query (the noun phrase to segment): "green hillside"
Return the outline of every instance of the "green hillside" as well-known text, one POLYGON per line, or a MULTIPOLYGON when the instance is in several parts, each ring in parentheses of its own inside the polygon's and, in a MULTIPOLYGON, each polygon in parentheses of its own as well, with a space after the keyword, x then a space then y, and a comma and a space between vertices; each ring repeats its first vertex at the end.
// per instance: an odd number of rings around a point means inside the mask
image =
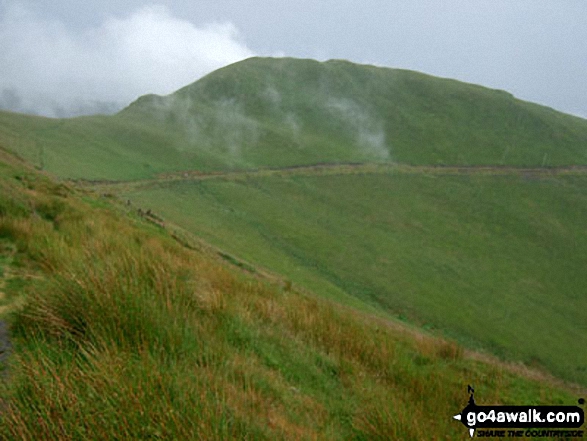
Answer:
POLYGON ((410 71, 373 67, 335 60, 322 63, 311 60, 255 58, 223 68, 168 97, 147 96, 140 99, 121 113, 126 116, 139 115, 145 118, 160 117, 166 123, 188 128, 188 138, 198 145, 209 145, 232 155, 236 164, 243 166, 283 166, 295 164, 337 161, 348 162, 371 160, 421 164, 461 164, 557 165, 587 163, 587 121, 559 113, 547 108, 518 100, 508 93, 410 71))
POLYGON ((10 321, 14 348, 0 396, 0 439, 96 439, 189 439, 196 432, 204 439, 454 439, 463 435, 463 427, 450 418, 466 404, 466 384, 474 384, 486 404, 574 403, 587 385, 587 278, 587 121, 514 98, 508 93, 414 72, 333 61, 252 58, 221 69, 168 96, 145 95, 116 115, 54 120, 0 111, 0 318, 10 321))
POLYGON ((389 168, 371 169, 364 167, 355 172, 330 170, 326 175, 316 171, 267 176, 251 174, 155 183, 121 191, 121 196, 180 225, 246 261, 262 265, 320 293, 357 307, 357 299, 372 308, 439 330, 472 347, 483 348, 507 358, 542 367, 566 379, 587 384, 587 331, 587 283, 582 274, 587 264, 587 175, 583 173, 550 174, 497 170, 461 173, 439 170, 389 168))
POLYGON ((587 163, 587 121, 519 100, 505 92, 409 71, 353 64, 345 61, 318 62, 313 60, 252 58, 218 70, 169 96, 145 95, 117 115, 58 120, 0 113, 0 141, 32 162, 63 177, 95 179, 133 179, 151 177, 162 172, 189 170, 251 169, 321 163, 382 162, 417 164, 555 166, 587 163))
POLYGON ((467 404, 466 384, 475 384, 477 400, 494 404, 575 404, 577 395, 545 378, 531 380, 517 368, 481 362, 453 342, 438 339, 391 321, 329 302, 273 276, 252 275, 220 260, 213 248, 168 226, 154 225, 124 204, 53 181, 0 150, 0 244, 4 257, 0 263, 2 286, 1 311, 11 324, 13 349, 7 365, 0 360, 0 388, 0 438, 8 440, 39 439, 252 439, 458 439, 467 435, 463 426, 451 418, 467 404))

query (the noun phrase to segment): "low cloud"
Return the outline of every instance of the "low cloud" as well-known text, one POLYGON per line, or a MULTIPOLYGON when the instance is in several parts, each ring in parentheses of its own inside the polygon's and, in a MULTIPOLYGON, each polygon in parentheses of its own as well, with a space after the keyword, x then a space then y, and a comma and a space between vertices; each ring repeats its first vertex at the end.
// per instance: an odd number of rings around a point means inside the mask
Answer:
POLYGON ((326 102, 327 107, 334 115, 343 120, 346 129, 352 137, 354 136, 357 147, 376 158, 381 159, 389 159, 390 155, 389 148, 384 131, 382 122, 377 118, 372 115, 363 107, 351 100, 343 98, 331 98, 326 102))
POLYGON ((181 151, 197 145, 199 149, 207 149, 211 152, 221 152, 225 154, 225 160, 232 161, 233 165, 241 163, 243 159, 243 150, 258 143, 261 133, 261 129, 258 122, 247 115, 243 105, 233 98, 225 98, 206 104, 206 110, 199 114, 197 103, 184 94, 176 94, 169 97, 152 96, 149 102, 149 113, 162 122, 174 124, 173 129, 179 134, 182 141, 176 148, 181 151))
POLYGON ((168 94, 223 66, 255 55, 239 39, 238 30, 230 23, 212 23, 201 26, 173 16, 167 8, 162 6, 143 7, 126 17, 110 17, 99 26, 78 33, 68 29, 63 23, 42 18, 33 11, 16 2, 0 1, 0 108, 55 117, 95 113, 111 113, 126 105, 141 95, 149 93, 168 94))

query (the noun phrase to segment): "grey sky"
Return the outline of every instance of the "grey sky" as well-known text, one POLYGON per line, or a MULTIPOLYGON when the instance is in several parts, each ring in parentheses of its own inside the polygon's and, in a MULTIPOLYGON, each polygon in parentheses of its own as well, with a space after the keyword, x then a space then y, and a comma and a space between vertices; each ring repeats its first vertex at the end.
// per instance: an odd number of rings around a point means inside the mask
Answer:
POLYGON ((35 110, 51 115, 114 109, 145 93, 168 93, 223 65, 253 55, 281 55, 322 59, 343 58, 358 62, 410 69, 507 90, 520 98, 543 104, 587 118, 587 2, 583 0, 379 0, 298 0, 294 2, 219 0, 186 0, 145 2, 141 0, 104 0, 85 4, 77 0, 0 0, 0 105, 23 111, 35 110))

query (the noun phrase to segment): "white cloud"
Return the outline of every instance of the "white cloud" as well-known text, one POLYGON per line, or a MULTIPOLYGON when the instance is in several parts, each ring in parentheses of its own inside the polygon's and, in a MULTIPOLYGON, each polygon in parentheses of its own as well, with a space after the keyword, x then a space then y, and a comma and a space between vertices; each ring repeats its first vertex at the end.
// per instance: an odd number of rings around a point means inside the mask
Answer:
POLYGON ((349 99, 331 97, 326 103, 326 107, 335 115, 343 120, 346 130, 355 136, 356 143, 357 147, 372 155, 378 159, 389 159, 390 148, 387 142, 382 121, 372 115, 364 108, 357 103, 349 99))
POLYGON ((0 105, 20 111, 33 111, 49 116, 92 112, 98 108, 103 110, 127 104, 139 96, 147 93, 168 94, 223 66, 255 55, 239 39, 237 29, 230 23, 212 23, 201 26, 174 16, 163 6, 142 7, 125 18, 111 17, 96 27, 79 32, 69 31, 62 22, 44 19, 19 3, 10 1, 0 4, 0 105))

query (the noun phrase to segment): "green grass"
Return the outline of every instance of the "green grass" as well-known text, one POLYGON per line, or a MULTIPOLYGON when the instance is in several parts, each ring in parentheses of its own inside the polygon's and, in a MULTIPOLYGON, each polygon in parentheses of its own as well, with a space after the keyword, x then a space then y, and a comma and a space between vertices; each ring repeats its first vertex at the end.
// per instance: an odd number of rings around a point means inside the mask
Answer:
POLYGON ((448 175, 391 171, 377 173, 318 176, 257 177, 171 182, 124 194, 137 205, 156 210, 159 214, 250 263, 265 267, 325 296, 356 306, 385 312, 431 328, 436 328, 466 345, 488 350, 508 359, 542 367, 563 378, 587 385, 586 331, 587 315, 586 283, 582 274, 587 264, 587 231, 584 220, 587 215, 587 177, 583 175, 554 176, 516 173, 448 175))
POLYGON ((9 384, 2 386, 0 439, 160 438, 249 439, 441 439, 462 436, 462 428, 449 417, 463 407, 466 384, 474 384, 485 403, 575 403, 577 399, 547 380, 530 381, 502 366, 475 362, 462 348, 481 348, 506 359, 523 362, 584 386, 587 382, 585 269, 587 261, 587 180, 584 170, 548 173, 549 166, 584 166, 587 162, 587 121, 516 99, 508 93, 408 71, 356 65, 348 62, 253 58, 221 69, 167 97, 143 96, 118 115, 52 119, 0 112, 0 145, 26 159, 30 167, 0 149, 0 233, 3 300, 0 313, 9 313, 15 341, 9 384), (67 179, 130 181, 100 188, 101 198, 35 171, 35 167, 67 179), (438 166, 506 166, 461 171, 438 166), (455 340, 443 340, 415 330, 416 325, 455 340), (136 215, 138 206, 164 219, 136 215), (116 203, 119 194, 134 201, 131 207, 116 203), (523 171, 514 167, 543 167, 543 171, 523 171), (331 168, 295 168, 325 163, 331 168), (164 180, 158 174, 182 172, 164 180), (218 172, 198 179, 197 173, 218 172))
POLYGON ((208 252, 190 250, 173 240, 166 230, 154 227, 123 208, 55 183, 15 163, 10 173, 0 176, 4 199, 20 200, 29 210, 6 210, 0 217, 0 238, 14 245, 18 259, 37 275, 26 289, 26 302, 10 313, 14 351, 9 364, 9 382, 1 384, 0 438, 5 439, 441 439, 465 436, 463 427, 451 418, 466 403, 466 384, 475 384, 478 401, 497 404, 573 404, 577 397, 548 383, 529 380, 498 365, 485 364, 468 358, 455 343, 409 332, 393 322, 362 313, 264 279, 249 276, 208 252))
POLYGON ((359 65, 343 61, 318 62, 311 60, 252 58, 216 71, 167 97, 143 96, 117 115, 59 119, 43 118, 0 112, 0 142, 32 163, 63 177, 74 178, 128 180, 151 177, 168 171, 246 169, 327 163, 372 162, 385 163, 475 165, 555 166, 587 163, 587 121, 534 104, 518 100, 508 93, 410 71, 359 65))

